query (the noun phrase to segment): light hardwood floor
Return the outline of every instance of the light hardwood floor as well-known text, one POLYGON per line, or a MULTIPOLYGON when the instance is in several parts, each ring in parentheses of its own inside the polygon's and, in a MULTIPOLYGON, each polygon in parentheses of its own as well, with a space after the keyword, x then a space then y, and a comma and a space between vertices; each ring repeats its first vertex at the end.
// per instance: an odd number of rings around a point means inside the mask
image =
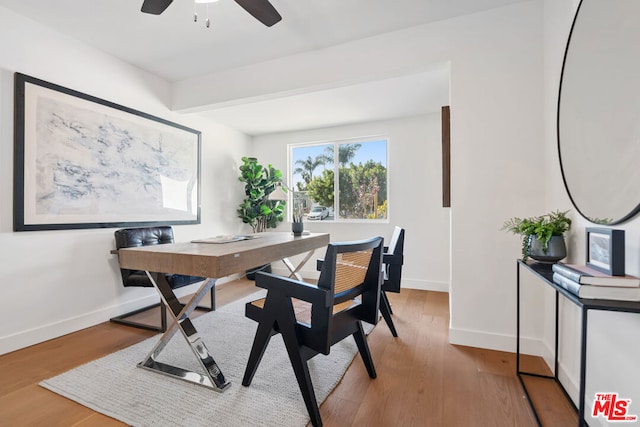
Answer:
MULTIPOLYGON (((341 382, 321 406, 324 426, 535 426, 536 423, 515 373, 515 354, 448 344, 448 294, 404 289, 400 294, 389 294, 399 338, 393 338, 382 320, 370 335, 369 342, 378 376, 374 381, 369 378, 362 362, 357 356, 341 382)), ((119 422, 89 409, 38 386, 40 381, 131 345, 151 336, 152 332, 108 322, 27 348, 0 357, 0 426, 72 426, 76 427, 121 426, 119 422)), ((578 424, 575 413, 558 388, 550 380, 527 379, 543 424, 551 426, 572 426, 578 424)), ((219 286, 216 293, 219 306, 255 291, 253 282, 241 280, 219 286)), ((542 369, 542 361, 536 358, 525 358, 526 369, 542 369)))

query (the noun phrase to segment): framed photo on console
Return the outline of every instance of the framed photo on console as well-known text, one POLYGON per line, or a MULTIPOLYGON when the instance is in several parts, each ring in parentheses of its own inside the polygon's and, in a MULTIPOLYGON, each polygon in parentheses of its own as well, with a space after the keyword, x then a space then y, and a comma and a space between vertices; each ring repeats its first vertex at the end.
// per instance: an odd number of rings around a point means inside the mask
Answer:
POLYGON ((201 135, 199 131, 108 101, 16 72, 15 79, 14 215, 14 230, 18 231, 190 224, 200 223, 200 169, 201 135))
POLYGON ((625 276, 625 243, 624 230, 619 230, 600 228, 586 228, 586 265, 597 270, 613 276, 625 276))

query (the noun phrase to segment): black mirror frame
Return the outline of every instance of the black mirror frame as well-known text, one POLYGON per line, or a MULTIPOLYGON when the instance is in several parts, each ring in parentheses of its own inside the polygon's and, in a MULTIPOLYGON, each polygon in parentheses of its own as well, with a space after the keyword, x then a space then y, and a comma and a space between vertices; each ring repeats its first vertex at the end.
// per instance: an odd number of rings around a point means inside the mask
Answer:
MULTIPOLYGON (((564 52, 562 67, 559 83, 557 104, 556 117, 556 138, 559 164, 565 189, 572 204, 578 213, 585 219, 592 223, 599 224, 589 217, 580 209, 572 195, 568 185, 563 166, 560 142, 560 109, 562 94, 562 89, 568 52, 576 23, 584 0, 580 0, 573 19, 564 52)), ((639 213, 640 213, 640 201, 630 212, 619 219, 615 219, 602 225, 614 225, 623 223, 631 219, 639 213)))

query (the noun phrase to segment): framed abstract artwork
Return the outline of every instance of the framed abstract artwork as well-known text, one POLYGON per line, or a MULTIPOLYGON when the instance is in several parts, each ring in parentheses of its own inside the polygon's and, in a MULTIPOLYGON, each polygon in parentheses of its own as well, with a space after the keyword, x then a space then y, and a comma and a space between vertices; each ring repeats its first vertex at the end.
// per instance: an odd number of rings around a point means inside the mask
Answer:
POLYGON ((619 230, 600 228, 586 228, 586 265, 612 276, 625 276, 625 240, 624 230, 619 230))
POLYGON ((201 133, 196 130, 126 107, 16 72, 15 79, 14 213, 14 230, 18 231, 163 225, 200 224, 200 167, 201 133))

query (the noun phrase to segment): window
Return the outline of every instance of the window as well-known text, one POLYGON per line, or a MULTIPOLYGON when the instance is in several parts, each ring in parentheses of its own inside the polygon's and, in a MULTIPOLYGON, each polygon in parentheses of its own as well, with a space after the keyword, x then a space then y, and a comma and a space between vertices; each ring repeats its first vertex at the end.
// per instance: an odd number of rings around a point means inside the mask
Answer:
POLYGON ((292 209, 297 213, 301 213, 307 220, 324 220, 347 221, 351 220, 366 221, 386 220, 388 216, 387 167, 387 138, 381 138, 361 140, 347 140, 310 144, 298 144, 290 145, 289 181, 293 191, 292 209), (317 209, 324 207, 328 210, 317 209))

